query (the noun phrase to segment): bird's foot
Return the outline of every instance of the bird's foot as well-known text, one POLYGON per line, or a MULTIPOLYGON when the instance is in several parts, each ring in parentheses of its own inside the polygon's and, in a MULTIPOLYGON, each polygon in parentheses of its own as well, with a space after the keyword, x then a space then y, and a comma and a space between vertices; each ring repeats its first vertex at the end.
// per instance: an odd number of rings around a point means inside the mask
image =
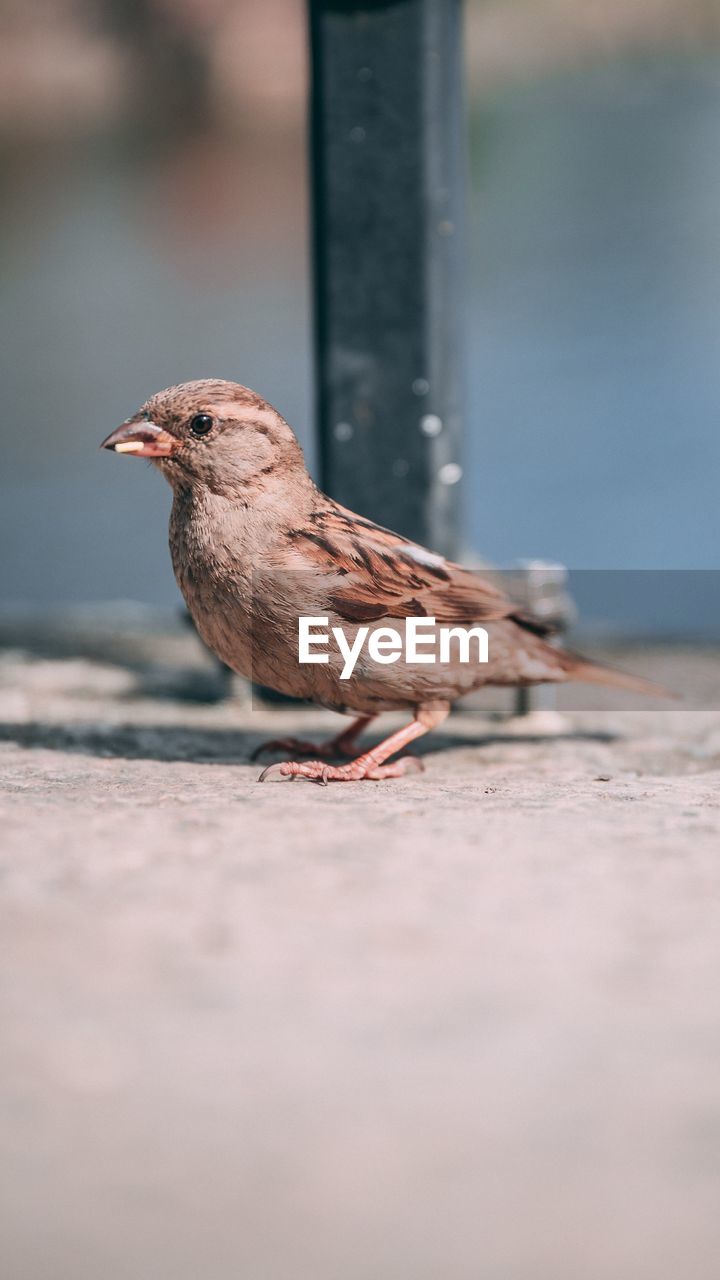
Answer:
POLYGON ((331 782, 348 782, 364 780, 380 780, 400 777, 410 772, 424 771, 423 761, 413 756, 407 756, 386 764, 377 764, 362 757, 341 766, 334 766, 320 760, 314 760, 301 762, 287 761, 274 764, 264 769, 258 780, 262 782, 273 776, 292 779, 303 778, 324 786, 331 782))

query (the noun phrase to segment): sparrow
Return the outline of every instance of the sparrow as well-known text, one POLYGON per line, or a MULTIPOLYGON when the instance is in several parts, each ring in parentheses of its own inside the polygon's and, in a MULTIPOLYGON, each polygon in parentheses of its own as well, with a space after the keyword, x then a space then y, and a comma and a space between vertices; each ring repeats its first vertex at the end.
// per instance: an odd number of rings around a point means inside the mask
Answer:
POLYGON ((175 577, 202 641, 231 669, 260 685, 355 716, 353 723, 330 742, 317 746, 293 739, 276 740, 262 747, 315 758, 284 760, 268 767, 259 776, 301 777, 321 783, 396 778, 421 765, 414 756, 397 757, 409 743, 441 724, 457 699, 484 685, 512 686, 580 680, 658 693, 652 683, 599 665, 548 642, 548 627, 524 613, 492 581, 343 507, 318 489, 307 471, 299 442, 281 414, 251 389, 230 381, 211 379, 183 383, 158 392, 102 442, 103 449, 152 460, 174 490, 168 539, 175 577), (361 655, 348 679, 342 679, 343 657, 329 654, 327 661, 301 664, 298 659, 298 617, 322 618, 330 627, 342 627, 351 644, 361 628, 416 617, 434 618, 437 625, 483 626, 488 636, 488 662, 481 665, 453 660, 416 665, 400 662, 378 664, 361 655), (355 755, 357 737, 379 713, 391 710, 406 710, 409 723, 370 749, 355 755), (343 765, 327 763, 339 754, 352 757, 343 765))

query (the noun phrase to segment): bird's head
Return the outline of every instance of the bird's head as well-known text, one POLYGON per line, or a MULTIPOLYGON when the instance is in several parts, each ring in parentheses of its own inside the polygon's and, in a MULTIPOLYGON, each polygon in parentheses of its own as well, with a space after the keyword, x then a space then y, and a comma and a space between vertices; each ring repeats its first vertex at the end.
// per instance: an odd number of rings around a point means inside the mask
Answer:
POLYGON ((221 380, 200 380, 173 386, 152 396, 136 413, 108 436, 100 446, 115 452, 152 459, 174 487, 200 485, 229 496, 240 494, 252 485, 265 486, 274 474, 304 469, 302 451, 290 427, 273 407, 250 389, 239 384, 221 380))

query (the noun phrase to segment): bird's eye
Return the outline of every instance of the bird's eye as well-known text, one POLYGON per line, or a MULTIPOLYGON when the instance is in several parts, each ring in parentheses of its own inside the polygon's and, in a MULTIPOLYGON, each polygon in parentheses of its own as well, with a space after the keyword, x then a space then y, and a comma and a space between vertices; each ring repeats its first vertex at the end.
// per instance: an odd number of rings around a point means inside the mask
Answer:
POLYGON ((213 425, 213 418, 207 414, 197 414, 190 420, 190 430, 194 435, 199 437, 206 436, 212 429, 213 425))

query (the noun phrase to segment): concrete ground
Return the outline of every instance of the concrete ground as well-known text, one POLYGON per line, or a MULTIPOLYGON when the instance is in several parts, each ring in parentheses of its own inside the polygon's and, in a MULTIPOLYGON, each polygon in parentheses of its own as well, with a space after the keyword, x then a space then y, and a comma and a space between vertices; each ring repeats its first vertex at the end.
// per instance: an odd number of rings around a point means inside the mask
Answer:
POLYGON ((714 655, 670 652, 624 663, 683 687, 689 671, 702 706, 571 711, 562 724, 494 722, 477 708, 456 717, 424 747, 425 772, 397 782, 321 788, 303 783, 258 785, 247 751, 269 733, 326 731, 336 718, 307 708, 254 709, 240 698, 213 706, 178 699, 192 690, 184 654, 192 638, 153 640, 152 655, 115 635, 96 645, 6 635, 0 670, 0 907, 1 969, 0 1213, 4 1280, 626 1280, 716 1280, 720 1258, 720 725, 714 655))

